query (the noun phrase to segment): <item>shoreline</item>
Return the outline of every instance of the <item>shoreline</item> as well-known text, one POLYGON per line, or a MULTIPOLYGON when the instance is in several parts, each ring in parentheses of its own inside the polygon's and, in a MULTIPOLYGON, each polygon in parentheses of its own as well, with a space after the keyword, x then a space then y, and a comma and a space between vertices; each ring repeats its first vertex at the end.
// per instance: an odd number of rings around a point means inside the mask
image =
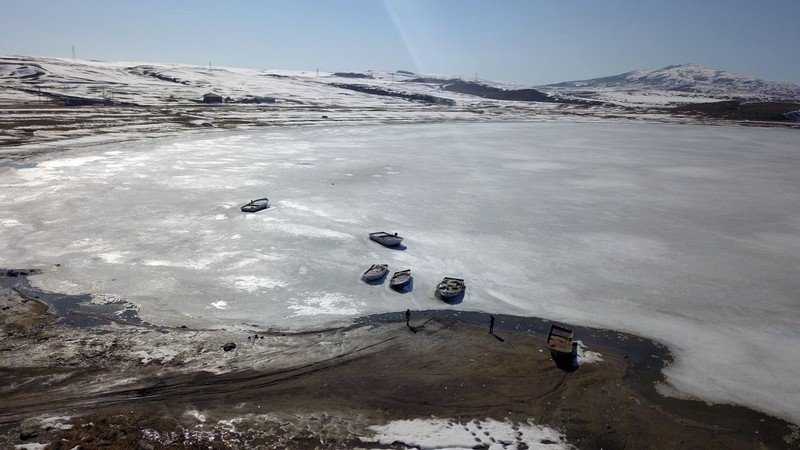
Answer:
POLYGON ((530 422, 560 431, 566 443, 579 448, 762 448, 798 448, 796 425, 743 407, 664 397, 656 391, 656 384, 664 381, 662 370, 671 360, 669 349, 653 341, 617 331, 571 326, 587 351, 599 353, 602 360, 581 365, 575 372, 564 372, 555 365, 544 343, 550 320, 496 314, 495 334, 488 334, 488 313, 445 310, 413 311, 410 322, 415 332, 406 328, 404 311, 356 318, 350 326, 297 332, 275 330, 254 332, 156 327, 122 320, 90 325, 65 322, 45 303, 11 288, 27 276, 9 276, 6 268, 0 277, 0 311, 3 400, 0 410, 0 447, 65 440, 69 449, 91 437, 99 445, 107 436, 121 437, 110 431, 124 429, 134 446, 140 440, 153 448, 202 443, 224 448, 322 448, 365 446, 369 448, 408 448, 413 442, 395 446, 378 443, 373 427, 400 420, 438 418, 462 425, 489 419, 520 426, 530 422), (221 347, 230 342, 236 347, 228 352, 221 347))

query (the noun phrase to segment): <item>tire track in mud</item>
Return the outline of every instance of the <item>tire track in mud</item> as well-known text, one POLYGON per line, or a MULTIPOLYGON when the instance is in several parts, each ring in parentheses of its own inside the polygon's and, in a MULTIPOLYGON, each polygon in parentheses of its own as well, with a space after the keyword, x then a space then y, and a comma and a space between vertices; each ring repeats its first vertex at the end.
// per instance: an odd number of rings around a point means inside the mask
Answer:
MULTIPOLYGON (((253 393, 330 370, 337 369, 357 361, 370 358, 386 344, 398 338, 396 335, 376 342, 326 359, 295 367, 263 372, 248 370, 216 374, 205 372, 173 375, 161 378, 152 384, 153 377, 136 381, 137 387, 113 388, 97 393, 70 395, 62 390, 35 393, 23 392, 6 398, 0 408, 0 426, 16 423, 23 417, 38 413, 52 414, 59 411, 102 408, 133 402, 191 398, 197 400, 244 391, 253 393)), ((105 370, 101 369, 85 371, 79 376, 85 380, 101 376, 105 370)), ((73 390, 80 389, 73 386, 66 388, 73 390)))

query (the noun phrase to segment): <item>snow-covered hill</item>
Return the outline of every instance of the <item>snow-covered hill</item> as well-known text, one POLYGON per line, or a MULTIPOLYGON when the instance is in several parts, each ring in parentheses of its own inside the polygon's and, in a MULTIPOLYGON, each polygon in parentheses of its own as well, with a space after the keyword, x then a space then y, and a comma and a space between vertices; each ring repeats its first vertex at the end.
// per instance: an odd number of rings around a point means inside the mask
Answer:
POLYGON ((368 71, 339 73, 196 66, 177 64, 125 62, 110 62, 22 56, 0 56, 0 102, 8 101, 75 98, 98 104, 124 104, 140 106, 159 106, 200 103, 205 93, 218 94, 231 103, 268 103, 314 106, 337 106, 354 108, 421 105, 497 106, 510 101, 520 100, 541 102, 577 99, 596 100, 624 105, 665 105, 736 99, 748 101, 800 100, 800 85, 767 81, 691 64, 669 66, 659 69, 638 70, 608 77, 547 85, 539 89, 557 97, 541 95, 529 87, 487 81, 475 82, 458 77, 402 72, 368 71), (486 95, 487 90, 494 90, 500 94, 486 95))
POLYGON ((197 131, 282 125, 459 121, 500 121, 547 120, 557 115, 572 120, 597 120, 605 115, 597 105, 581 104, 541 95, 548 102, 534 101, 533 90, 500 83, 477 83, 438 74, 417 74, 406 71, 369 71, 336 73, 309 71, 268 70, 158 63, 93 61, 24 56, 0 56, 0 160, 34 152, 49 151, 56 145, 83 145, 197 131), (225 103, 213 105, 203 103, 204 96, 210 93, 220 96, 225 103), (451 85, 471 84, 475 89, 454 89, 451 85), (498 95, 509 93, 527 94, 526 98, 498 95))
MULTIPOLYGON (((3 89, 0 99, 13 94, 20 96, 46 96, 60 100, 67 98, 77 98, 98 104, 126 104, 142 106, 171 105, 178 103, 200 103, 205 94, 212 93, 222 96, 229 103, 286 103, 311 106, 382 107, 412 103, 434 105, 474 105, 484 103, 482 96, 442 88, 441 83, 429 82, 416 82, 423 76, 406 71, 388 72, 378 71, 348 72, 339 73, 195 66, 178 64, 128 62, 110 62, 22 56, 0 56, 0 85, 3 89)), ((509 88, 496 83, 489 83, 495 88, 509 88)), ((441 77, 453 80, 462 80, 457 77, 441 77)))
POLYGON ((596 100, 630 104, 649 104, 674 105, 690 103, 737 99, 745 101, 800 101, 800 85, 791 83, 774 82, 714 69, 694 64, 670 65, 659 69, 637 70, 613 76, 584 80, 564 82, 546 86, 541 89, 564 95, 596 100))
POLYGON ((692 120, 675 116, 663 107, 733 99, 757 100, 800 99, 800 85, 773 83, 690 65, 635 72, 600 79, 565 83, 538 88, 437 74, 420 74, 404 71, 321 72, 197 66, 163 63, 113 62, 25 56, 0 56, 0 161, 69 146, 94 144, 214 129, 237 129, 278 125, 476 121, 505 121, 692 120), (224 99, 223 105, 204 104, 205 94, 214 94, 224 99))

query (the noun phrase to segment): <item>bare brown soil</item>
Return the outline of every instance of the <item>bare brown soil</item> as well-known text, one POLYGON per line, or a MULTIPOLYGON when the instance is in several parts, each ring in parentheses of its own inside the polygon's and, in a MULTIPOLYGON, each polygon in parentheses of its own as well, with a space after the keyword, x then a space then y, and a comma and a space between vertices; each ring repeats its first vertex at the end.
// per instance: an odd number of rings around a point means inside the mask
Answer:
POLYGON ((706 448, 735 449, 798 448, 796 426, 745 408, 666 398, 653 390, 669 352, 659 345, 633 336, 576 327, 576 333, 591 350, 602 353, 603 360, 570 372, 558 369, 543 342, 548 321, 502 316, 493 335, 479 321, 488 316, 473 313, 459 316, 441 312, 414 312, 411 329, 407 328, 400 314, 369 318, 350 327, 293 334, 272 331, 256 333, 149 328, 122 324, 82 329, 64 326, 36 298, 28 298, 24 290, 6 289, 0 299, 0 449, 28 442, 49 442, 56 449, 158 448, 406 448, 399 444, 385 446, 369 441, 369 426, 400 419, 438 417, 461 423, 489 418, 520 423, 534 422, 562 430, 571 444, 586 449, 706 448), (156 346, 161 339, 174 339, 172 348, 194 348, 171 359, 144 362, 134 350, 146 342, 156 346), (42 418, 64 416, 56 426, 42 418), (221 345, 229 341, 237 347, 226 353, 221 345))

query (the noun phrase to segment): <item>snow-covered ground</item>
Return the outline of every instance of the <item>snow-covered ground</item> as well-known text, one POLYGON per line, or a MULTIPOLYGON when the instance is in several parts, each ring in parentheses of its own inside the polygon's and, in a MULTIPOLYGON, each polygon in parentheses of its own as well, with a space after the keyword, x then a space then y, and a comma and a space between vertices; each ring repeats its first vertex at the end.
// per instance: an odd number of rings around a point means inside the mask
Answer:
POLYGON ((791 344, 800 338, 797 294, 800 290, 800 161, 795 130, 638 124, 507 123, 324 127, 287 127, 117 144, 52 156, 35 164, 0 166, 0 267, 42 267, 46 273, 32 278, 40 287, 59 292, 97 294, 98 302, 121 297, 140 305, 142 318, 156 323, 182 325, 303 328, 371 313, 412 309, 451 308, 537 316, 568 322, 628 331, 664 342, 674 350, 677 362, 667 369, 666 393, 678 391, 712 401, 741 403, 800 422, 800 350, 791 344), (358 280, 371 263, 389 263, 391 271, 410 268, 414 276, 413 291, 403 294, 358 280), (434 288, 444 275, 465 278, 468 290, 462 304, 448 305, 434 297, 434 288), (386 249, 367 239, 370 231, 397 232, 406 237, 404 250, 386 249), (252 198, 270 197, 272 208, 255 214, 242 214, 238 208, 252 198))
POLYGON ((488 450, 511 449, 567 450, 572 448, 560 433, 553 429, 536 425, 531 423, 521 425, 489 419, 482 421, 475 420, 464 423, 455 421, 431 418, 426 420, 421 419, 397 421, 381 426, 371 427, 376 433, 369 441, 376 441, 384 445, 399 443, 407 448, 416 448, 426 450, 446 449, 453 450, 469 450, 479 446, 488 450))
POLYGON ((605 101, 617 104, 644 106, 674 106, 702 102, 713 102, 723 100, 737 100, 749 102, 772 101, 800 101, 800 84, 770 81, 710 68, 695 64, 679 64, 656 69, 636 70, 617 75, 587 80, 564 82, 542 87, 543 90, 580 98, 605 101))

